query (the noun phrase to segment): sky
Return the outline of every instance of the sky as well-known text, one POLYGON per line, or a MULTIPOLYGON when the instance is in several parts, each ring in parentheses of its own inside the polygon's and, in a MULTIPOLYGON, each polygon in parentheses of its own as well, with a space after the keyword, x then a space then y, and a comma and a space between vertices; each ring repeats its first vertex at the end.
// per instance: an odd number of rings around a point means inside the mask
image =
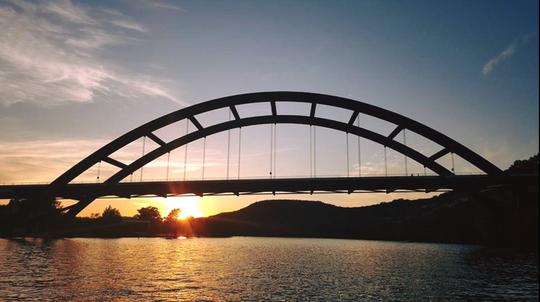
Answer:
MULTIPOLYGON (((215 98, 242 93, 279 90, 316 92, 352 98, 400 113, 447 134, 503 169, 517 159, 525 159, 539 152, 538 1, 169 1, 147 0, 91 1, 60 0, 48 1, 0 0, 0 172, 0 183, 49 182, 96 149, 133 128, 169 112, 215 98)), ((342 175, 348 174, 379 175, 384 173, 383 147, 361 139, 361 159, 357 157, 358 139, 350 137, 347 151, 345 134, 323 129, 317 129, 317 175, 342 175)), ((165 212, 174 207, 197 208, 202 215, 234 210, 265 197, 226 197, 198 199, 190 198, 97 200, 81 214, 100 212, 108 204, 118 207, 124 215, 133 215, 138 207, 154 204, 165 212)), ((309 176, 309 129, 302 126, 278 125, 275 172, 279 176, 309 176)), ((269 168, 269 125, 243 128, 241 177, 267 177, 269 168)), ((201 177, 202 141, 189 144, 186 165, 184 147, 172 152, 169 163, 170 177, 196 179, 201 177)), ((209 178, 226 178, 227 132, 207 138, 205 175, 209 178)), ((394 194, 294 196, 298 198, 321 200, 343 206, 367 205, 400 197, 394 194)), ((166 159, 160 158, 134 175, 135 180, 165 179, 166 159)), ((429 156, 439 150, 437 145, 411 133, 406 142, 429 156)), ((88 171, 76 181, 98 181, 113 173, 113 168, 105 164, 88 171)), ((405 159, 391 149, 388 153, 389 174, 405 174, 405 159)), ((380 133, 390 133, 393 125, 362 115, 360 125, 380 133)), ((114 155, 126 163, 141 155, 142 142, 138 141, 114 155)), ((229 174, 237 176, 238 131, 232 130, 229 174)), ((184 133, 186 126, 180 122, 161 131, 162 138, 169 140, 184 133)), ((280 103, 278 111, 305 114, 308 106, 280 103)), ((318 110, 321 117, 348 118, 347 113, 329 107, 318 110)), ((204 125, 227 118, 228 112, 222 111, 199 117, 204 125)), ((463 160, 455 158, 455 168, 458 173, 473 173, 478 171, 463 160)), ((241 115, 253 115, 270 109, 254 106, 239 109, 241 115)), ((423 168, 409 159, 407 163, 407 173, 423 173, 423 168)), ((447 156, 437 161, 449 168, 452 159, 447 156)), ((424 194, 407 194, 407 198, 430 197, 424 194)), ((153 147, 146 141, 146 152, 153 147)))

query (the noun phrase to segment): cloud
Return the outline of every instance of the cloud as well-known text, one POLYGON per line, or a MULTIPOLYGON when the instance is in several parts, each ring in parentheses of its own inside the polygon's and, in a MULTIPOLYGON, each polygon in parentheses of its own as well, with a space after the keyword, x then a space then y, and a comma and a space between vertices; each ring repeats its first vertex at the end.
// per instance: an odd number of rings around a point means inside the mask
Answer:
POLYGON ((163 0, 138 0, 144 5, 152 8, 170 10, 180 11, 184 12, 185 10, 184 9, 180 7, 163 0))
POLYGON ((525 35, 525 36, 513 42, 509 45, 501 52, 496 56, 492 58, 486 63, 484 65, 482 69, 482 74, 485 76, 489 75, 495 68, 498 64, 510 58, 514 55, 517 50, 519 45, 522 44, 527 43, 529 39, 529 35, 525 35))
POLYGON ((128 20, 116 19, 108 21, 112 24, 116 26, 131 30, 142 32, 147 32, 147 29, 136 23, 128 20))
POLYGON ((96 21, 88 15, 86 11, 80 7, 74 5, 68 0, 63 1, 47 2, 42 6, 37 8, 43 11, 64 19, 69 22, 80 24, 96 24, 96 21))
MULTIPOLYGON (((105 139, 84 139, 51 140, 33 140, 21 142, 0 142, 0 184, 19 183, 48 183, 87 156, 110 141, 105 139)), ((184 169, 183 154, 180 158, 172 158, 167 163, 167 157, 163 156, 144 166, 144 179, 150 180, 165 179, 167 166, 169 167, 171 179, 182 179, 184 169)), ((141 156, 142 141, 139 140, 122 148, 111 155, 111 157, 126 164, 130 164, 141 156)), ((208 149, 205 167, 225 167, 225 158, 218 150, 208 149)), ((76 182, 81 182, 95 181, 98 174, 98 167, 94 166, 75 179, 76 182)), ((103 163, 99 167, 102 180, 114 174, 119 169, 109 164, 103 163)), ((187 172, 201 171, 202 163, 197 159, 190 158, 185 166, 187 172)), ((140 170, 135 173, 133 180, 140 178, 140 170)), ((200 154, 202 150, 192 149, 195 154, 200 154)), ((154 149, 150 146, 147 146, 146 153, 154 149)), ((209 172, 208 177, 213 176, 209 172)))
POLYGON ((68 0, 56 0, 39 2, 15 1, 0 4, 0 80, 0 104, 8 105, 19 102, 32 102, 44 105, 59 104, 67 102, 92 102, 97 95, 129 97, 159 97, 178 102, 176 98, 163 87, 163 82, 150 76, 126 71, 103 57, 103 52, 112 46, 138 43, 148 29, 116 10, 92 8, 78 5, 68 0))
POLYGON ((0 171, 0 183, 35 182, 48 182, 62 173, 68 168, 76 163, 107 142, 103 140, 84 140, 71 140, 61 141, 43 140, 20 142, 6 142, 0 143, 0 166, 2 166, 2 171, 0 171))
POLYGON ((491 59, 483 66, 482 73, 483 75, 487 75, 490 74, 499 63, 511 57, 515 52, 516 48, 516 44, 512 42, 509 46, 496 56, 491 59))

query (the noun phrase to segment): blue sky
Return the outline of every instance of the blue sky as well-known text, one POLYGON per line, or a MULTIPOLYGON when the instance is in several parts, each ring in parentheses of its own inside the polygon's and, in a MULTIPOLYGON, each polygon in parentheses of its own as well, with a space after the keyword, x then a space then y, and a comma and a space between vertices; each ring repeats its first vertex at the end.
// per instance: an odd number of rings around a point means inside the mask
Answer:
MULTIPOLYGON (((353 98, 401 113, 443 132, 481 154, 501 168, 506 168, 513 160, 526 158, 538 152, 538 1, 319 1, 70 1, 0 1, 0 124, 0 182, 49 181, 95 149, 132 128, 168 112, 199 102, 223 96, 256 91, 285 90, 319 92, 353 98)), ((283 137, 280 156, 291 160, 282 162, 283 173, 304 173, 305 167, 290 165, 306 154, 283 137)), ((365 142, 365 162, 374 173, 380 170, 381 149, 365 142)), ((320 131, 329 143, 321 147, 320 155, 345 154, 334 134, 320 131)), ((257 147, 265 141, 254 133, 244 152, 252 155, 253 165, 259 161, 257 147)), ((216 138, 213 150, 217 167, 223 168, 222 136, 216 138)), ((329 175, 342 173, 335 166, 343 166, 343 158, 333 156, 338 162, 320 163, 329 175)), ((308 130, 286 127, 281 130, 301 139, 308 130)), ((401 156, 391 154, 396 171, 400 171, 401 156)), ((374 130, 387 131, 386 126, 370 123, 374 130)), ((458 167, 465 172, 472 171, 463 163, 458 167)), ((265 172, 245 170, 246 175, 265 172)), ((424 146, 427 153, 434 150, 424 146)))

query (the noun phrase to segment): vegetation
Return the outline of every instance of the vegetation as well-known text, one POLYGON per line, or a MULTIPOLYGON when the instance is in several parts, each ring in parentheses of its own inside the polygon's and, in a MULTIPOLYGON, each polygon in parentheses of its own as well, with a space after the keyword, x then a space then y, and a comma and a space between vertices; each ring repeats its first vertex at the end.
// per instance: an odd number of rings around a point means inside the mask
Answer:
POLYGON ((62 215, 59 209, 60 205, 56 199, 52 198, 45 198, 41 199, 12 199, 6 206, 0 206, 0 235, 4 234, 8 236, 16 232, 24 231, 29 234, 33 234, 61 226, 65 220, 62 215))
POLYGON ((158 208, 151 206, 147 206, 149 207, 144 207, 137 210, 138 214, 137 213, 134 217, 137 219, 150 222, 153 223, 158 223, 162 221, 161 213, 160 213, 158 208))
POLYGON ((179 218, 179 216, 181 209, 177 208, 174 209, 173 208, 165 219, 166 224, 167 223, 171 223, 176 222, 179 218))
POLYGON ((116 222, 118 222, 122 220, 122 218, 119 210, 115 208, 112 208, 109 204, 104 210, 101 216, 101 219, 105 222, 111 223, 116 222))
POLYGON ((508 168, 507 173, 512 174, 538 174, 539 168, 539 161, 538 154, 533 156, 526 160, 517 160, 508 168))
POLYGON ((179 215, 181 211, 181 209, 177 208, 174 209, 173 208, 164 220, 163 223, 167 233, 169 234, 173 234, 177 236, 180 230, 180 226, 179 215))

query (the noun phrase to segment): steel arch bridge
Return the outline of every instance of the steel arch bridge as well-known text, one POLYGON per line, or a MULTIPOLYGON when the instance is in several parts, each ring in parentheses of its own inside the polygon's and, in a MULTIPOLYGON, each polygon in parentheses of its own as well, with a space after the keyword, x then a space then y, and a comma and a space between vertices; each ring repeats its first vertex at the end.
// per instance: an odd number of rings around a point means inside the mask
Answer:
POLYGON ((470 186, 472 182, 477 186, 487 186, 507 181, 499 168, 478 154, 442 133, 416 121, 394 112, 372 105, 346 98, 316 93, 277 91, 242 94, 215 99, 184 108, 153 120, 120 136, 85 158, 61 175, 48 185, 22 186, 0 189, 0 198, 44 195, 48 194, 53 197, 72 198, 79 200, 76 204, 65 208, 67 214, 75 216, 96 198, 111 195, 122 197, 130 197, 134 195, 151 194, 162 196, 189 193, 200 195, 208 194, 231 193, 236 194, 273 193, 277 191, 300 192, 335 191, 344 190, 349 193, 359 190, 379 190, 392 191, 398 189, 422 190, 455 189, 470 186), (121 181, 157 158, 189 143, 208 136, 233 129, 264 124, 298 124, 322 127, 337 130, 373 141, 398 152, 435 172, 437 176, 389 177, 308 178, 300 179, 210 180, 202 181, 126 183, 121 181), (129 164, 113 159, 112 154, 129 144, 142 138, 149 138, 159 146, 129 164), (428 156, 394 139, 400 132, 405 130, 416 133, 442 146, 441 150, 428 156), (105 162, 120 168, 117 172, 99 184, 72 184, 71 181, 100 162, 105 162), (456 154, 486 174, 473 176, 458 176, 435 161, 449 153, 456 154), (354 124, 359 114, 368 115, 394 124, 395 128, 390 134, 382 135, 354 124), (183 120, 188 120, 195 126, 196 130, 166 142, 155 134, 157 130, 183 120), (229 110, 234 118, 205 128, 197 119, 197 115, 223 108, 229 110), (350 117, 348 122, 339 121, 315 116, 318 105, 326 105, 350 111, 350 117), (293 102, 310 104, 310 115, 285 115, 278 112, 276 102, 293 102), (239 114, 236 106, 253 103, 266 103, 271 109, 271 114, 258 116, 244 117, 239 114))

